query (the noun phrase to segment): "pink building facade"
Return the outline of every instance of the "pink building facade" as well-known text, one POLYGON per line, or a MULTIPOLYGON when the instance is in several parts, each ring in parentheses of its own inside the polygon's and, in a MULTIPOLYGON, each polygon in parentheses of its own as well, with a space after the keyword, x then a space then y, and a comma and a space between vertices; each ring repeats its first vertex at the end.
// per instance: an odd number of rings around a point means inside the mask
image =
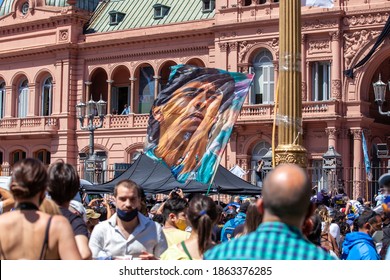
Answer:
MULTIPOLYGON (((81 130, 76 115, 75 105, 80 101, 104 99, 108 104, 108 112, 102 128, 95 131, 94 150, 105 152, 104 170, 116 163, 130 163, 134 155, 143 149, 149 110, 154 98, 165 85, 169 75, 169 67, 178 64, 191 64, 255 74, 254 84, 238 119, 221 164, 229 168, 238 165, 248 172, 245 179, 257 183, 253 168, 271 146, 274 96, 279 73, 279 0, 196 0, 156 1, 133 0, 105 1, 82 5, 84 1, 18 0, 4 0, 0 8, 0 155, 1 172, 4 176, 16 161, 25 157, 38 157, 46 164, 62 159, 82 169, 79 153, 89 151, 89 133, 81 130), (130 104, 130 115, 120 115, 125 104, 130 104)), ((344 171, 342 176, 349 194, 354 197, 367 195, 363 168, 362 131, 366 138, 371 159, 379 164, 372 149, 377 143, 387 143, 390 132, 389 117, 379 115, 374 99, 372 83, 378 81, 379 74, 386 83, 390 78, 390 41, 386 39, 366 64, 355 71, 355 79, 346 78, 342 72, 354 65, 370 51, 389 16, 390 0, 335 0, 332 9, 302 7, 302 56, 303 138, 310 166, 321 168, 323 155, 331 145, 341 155, 344 171)))

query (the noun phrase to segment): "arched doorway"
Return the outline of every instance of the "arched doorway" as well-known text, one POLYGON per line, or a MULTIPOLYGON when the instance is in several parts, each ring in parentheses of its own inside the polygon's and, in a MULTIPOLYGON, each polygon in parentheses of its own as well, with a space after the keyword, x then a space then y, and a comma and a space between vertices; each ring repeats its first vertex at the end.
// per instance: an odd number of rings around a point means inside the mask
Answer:
POLYGON ((105 70, 101 68, 99 68, 95 70, 91 76, 91 79, 90 79, 92 83, 90 87, 90 96, 86 96, 86 101, 90 100, 92 95, 93 101, 98 101, 102 97, 103 100, 107 101, 108 91, 108 83, 107 85, 108 76, 105 70))
POLYGON ((130 73, 126 66, 118 66, 114 71, 112 77, 113 83, 111 91, 111 108, 109 108, 110 112, 114 114, 121 114, 126 105, 130 107, 133 111, 133 104, 131 104, 131 95, 130 80, 129 82, 130 77, 130 73))
POLYGON ((257 162, 262 159, 265 154, 267 153, 271 146, 268 142, 264 141, 260 141, 254 148, 252 152, 251 161, 251 183, 258 186, 262 187, 263 178, 261 178, 265 176, 259 176, 256 172, 257 162))

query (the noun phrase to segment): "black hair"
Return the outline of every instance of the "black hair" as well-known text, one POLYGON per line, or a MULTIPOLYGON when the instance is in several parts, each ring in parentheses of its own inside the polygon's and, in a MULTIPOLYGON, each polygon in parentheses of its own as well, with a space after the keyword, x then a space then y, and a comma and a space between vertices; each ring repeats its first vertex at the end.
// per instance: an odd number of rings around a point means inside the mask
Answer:
POLYGON ((73 166, 69 164, 62 161, 58 161, 51 165, 48 170, 49 176, 49 185, 48 190, 49 194, 54 201, 60 206, 72 200, 79 190, 80 188, 80 180, 78 174, 73 166))
POLYGON ((160 125, 159 121, 155 119, 153 112, 153 108, 166 104, 173 97, 173 93, 191 81, 203 81, 217 83, 224 94, 223 95, 219 112, 225 111, 233 103, 235 83, 233 78, 228 73, 224 73, 217 69, 198 67, 190 65, 180 65, 180 67, 173 71, 165 89, 162 90, 154 101, 150 116, 148 122, 147 135, 147 143, 157 145, 160 137, 160 125))
POLYGON ((365 209, 362 214, 361 213, 357 219, 355 219, 356 223, 357 224, 353 223, 360 229, 363 228, 366 223, 373 224, 376 220, 378 215, 379 217, 381 216, 374 211, 370 209, 365 209))
POLYGON ((169 218, 169 214, 172 213, 176 215, 177 215, 181 212, 184 212, 187 207, 188 207, 188 203, 187 200, 179 197, 175 198, 171 198, 167 200, 166 201, 164 204, 162 213, 165 221, 169 218))

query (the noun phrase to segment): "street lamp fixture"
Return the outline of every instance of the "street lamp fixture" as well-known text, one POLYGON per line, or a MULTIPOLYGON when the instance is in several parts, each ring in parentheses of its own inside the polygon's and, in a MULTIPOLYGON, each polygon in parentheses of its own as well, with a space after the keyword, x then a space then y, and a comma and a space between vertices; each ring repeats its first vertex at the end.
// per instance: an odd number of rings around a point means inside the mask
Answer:
POLYGON ((95 170, 101 170, 102 162, 103 159, 98 155, 95 154, 94 149, 94 131, 99 128, 103 126, 104 119, 106 115, 107 102, 103 101, 102 96, 98 102, 94 102, 91 95, 91 99, 86 104, 81 101, 76 106, 76 116, 80 123, 80 128, 85 131, 90 131, 89 144, 89 151, 88 155, 85 160, 85 175, 87 176, 87 180, 94 183, 98 183, 95 179, 95 170), (94 123, 95 116, 99 116, 99 122, 94 123), (84 127, 84 119, 87 119, 87 123, 84 127))
MULTIPOLYGON (((382 106, 385 100, 386 88, 386 84, 381 80, 381 76, 379 73, 379 78, 377 82, 373 83, 374 92, 375 96, 375 102, 378 104, 379 112, 382 115, 390 116, 390 111, 384 112, 382 110, 382 106)), ((390 90, 390 81, 388 84, 390 90)))

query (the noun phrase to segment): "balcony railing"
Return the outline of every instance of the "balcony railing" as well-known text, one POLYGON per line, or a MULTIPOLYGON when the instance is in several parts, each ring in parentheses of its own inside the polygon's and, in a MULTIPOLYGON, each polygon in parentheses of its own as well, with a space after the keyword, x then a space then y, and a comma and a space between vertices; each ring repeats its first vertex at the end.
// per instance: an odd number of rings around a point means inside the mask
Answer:
POLYGON ((47 132, 53 133, 59 129, 59 122, 58 117, 52 117, 44 116, 42 117, 15 118, 4 119, 0 119, 0 134, 4 133, 11 134, 15 133, 16 134, 22 133, 47 132))

